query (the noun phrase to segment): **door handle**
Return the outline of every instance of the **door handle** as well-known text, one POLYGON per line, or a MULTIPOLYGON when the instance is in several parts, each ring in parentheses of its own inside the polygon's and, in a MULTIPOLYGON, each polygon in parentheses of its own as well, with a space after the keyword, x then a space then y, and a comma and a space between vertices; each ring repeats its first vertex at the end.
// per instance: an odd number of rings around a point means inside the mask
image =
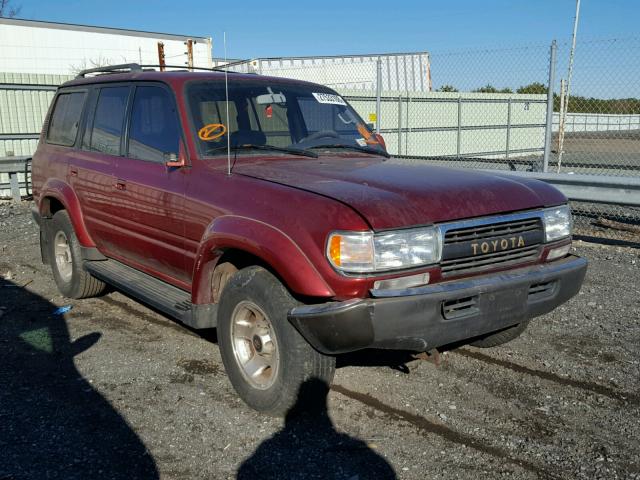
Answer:
POLYGON ((121 180, 117 180, 115 184, 115 188, 120 191, 125 191, 126 189, 126 184, 125 182, 121 180))
POLYGON ((73 167, 72 166, 69 170, 70 176, 75 177, 79 176, 78 175, 78 169, 73 167))

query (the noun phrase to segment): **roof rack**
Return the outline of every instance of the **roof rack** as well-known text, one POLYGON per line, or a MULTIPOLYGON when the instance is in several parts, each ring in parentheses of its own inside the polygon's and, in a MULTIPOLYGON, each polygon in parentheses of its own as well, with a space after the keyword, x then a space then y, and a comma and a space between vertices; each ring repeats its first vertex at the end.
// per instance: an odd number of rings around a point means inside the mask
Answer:
POLYGON ((76 78, 85 78, 87 74, 96 73, 124 73, 127 71, 131 72, 136 71, 142 71, 142 67, 136 63, 131 63, 127 64, 123 64, 100 67, 82 70, 77 74, 76 78))
MULTIPOLYGON (((113 65, 82 70, 77 74, 76 78, 85 78, 87 74, 110 74, 134 72, 155 71, 155 68, 166 69, 180 69, 170 71, 209 71, 235 73, 242 73, 220 67, 204 68, 206 67, 190 67, 183 65, 149 65, 147 64, 141 65, 137 63, 130 63, 126 64, 113 65)), ((246 61, 240 61, 236 62, 233 62, 227 65, 233 65, 243 63, 246 61)))

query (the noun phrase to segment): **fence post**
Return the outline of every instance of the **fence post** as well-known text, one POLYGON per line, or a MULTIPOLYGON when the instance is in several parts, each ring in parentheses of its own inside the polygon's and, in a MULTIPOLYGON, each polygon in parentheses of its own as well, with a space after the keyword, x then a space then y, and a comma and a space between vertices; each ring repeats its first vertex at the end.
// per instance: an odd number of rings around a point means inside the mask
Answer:
POLYGON ((401 145, 402 147, 402 97, 400 94, 398 97, 398 141, 397 154, 400 155, 402 154, 401 145))
POLYGON ((511 126, 512 104, 512 99, 510 96, 508 100, 507 111, 507 119, 506 142, 506 146, 505 155, 506 159, 508 159, 510 154, 510 134, 511 126))
POLYGON ((549 160, 551 148, 553 115, 553 108, 554 100, 553 95, 555 78, 556 56, 557 45, 556 40, 553 40, 550 47, 550 54, 549 73, 547 97, 547 103, 546 120, 544 146, 543 163, 543 173, 548 171, 549 160))
POLYGON ((379 135, 380 131, 381 109, 381 102, 382 80, 382 61, 380 57, 378 57, 376 63, 376 131, 379 135))
POLYGON ((411 101, 411 96, 409 93, 407 96, 407 103, 405 111, 405 119, 407 127, 407 132, 405 132, 404 143, 404 149, 405 155, 409 155, 409 140, 411 137, 410 107, 411 101))
POLYGON ((462 98, 459 94, 458 98, 457 111, 457 139, 456 154, 456 158, 458 159, 460 158, 461 144, 461 134, 462 112, 462 98))

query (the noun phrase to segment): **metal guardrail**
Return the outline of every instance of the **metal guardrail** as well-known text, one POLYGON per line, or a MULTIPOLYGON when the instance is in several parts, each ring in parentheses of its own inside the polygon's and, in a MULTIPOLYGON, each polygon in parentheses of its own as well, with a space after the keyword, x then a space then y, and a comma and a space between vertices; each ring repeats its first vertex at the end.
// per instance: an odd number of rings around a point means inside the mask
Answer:
MULTIPOLYGON (((501 174, 537 179, 552 184, 565 194, 569 200, 596 203, 610 204, 640 207, 640 178, 626 177, 584 175, 515 171, 502 171, 501 174)), ((28 191, 28 176, 31 157, 27 156, 14 156, 12 157, 0 157, 0 173, 8 173, 10 178, 10 186, 13 200, 20 202, 20 185, 18 179, 18 173, 25 173, 25 187, 28 191)), ((484 170, 491 173, 498 173, 494 170, 484 170)))
POLYGON ((21 199, 20 184, 18 177, 18 173, 25 173, 25 179, 24 186, 28 193, 29 188, 28 187, 29 180, 28 180, 31 156, 11 156, 9 157, 0 157, 0 173, 9 173, 9 182, 11 191, 11 195, 14 202, 20 202, 21 199))
MULTIPOLYGON (((569 200, 640 207, 640 178, 630 177, 601 176, 587 175, 550 173, 513 171, 499 173, 521 177, 532 178, 544 181, 553 185, 565 194, 569 200)), ((496 173, 495 169, 486 171, 496 173)))

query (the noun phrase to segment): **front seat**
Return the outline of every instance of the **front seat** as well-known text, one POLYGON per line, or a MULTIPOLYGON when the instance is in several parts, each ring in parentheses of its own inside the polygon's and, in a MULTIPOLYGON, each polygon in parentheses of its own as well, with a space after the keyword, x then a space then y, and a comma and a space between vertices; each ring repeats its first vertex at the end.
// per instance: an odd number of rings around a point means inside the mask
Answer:
POLYGON ((235 132, 231 133, 230 138, 230 142, 232 147, 234 147, 248 144, 257 145, 266 145, 266 136, 263 132, 259 131, 247 130, 240 130, 235 132))

